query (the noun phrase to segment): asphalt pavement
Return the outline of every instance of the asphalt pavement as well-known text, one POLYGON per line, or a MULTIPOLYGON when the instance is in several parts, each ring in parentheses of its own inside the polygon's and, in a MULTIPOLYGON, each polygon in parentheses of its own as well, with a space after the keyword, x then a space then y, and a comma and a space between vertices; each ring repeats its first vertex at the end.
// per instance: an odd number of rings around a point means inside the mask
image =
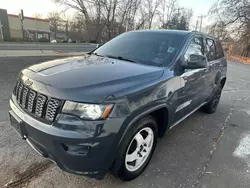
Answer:
POLYGON ((0 43, 0 50, 6 51, 7 50, 47 50, 51 50, 67 52, 85 52, 93 50, 95 47, 96 49, 96 44, 92 44, 76 43, 34 43, 30 42, 32 43, 0 43))
POLYGON ((16 133, 10 126, 8 118, 8 100, 10 96, 17 77, 18 72, 26 66, 56 58, 57 57, 10 57, 0 58, 0 169, 0 186, 10 187, 47 188, 62 188, 66 187, 85 188, 109 188, 122 187, 135 188, 139 187, 148 188, 154 187, 165 188, 177 188, 181 187, 190 188, 194 187, 201 188, 250 188, 250 129, 249 125, 250 121, 250 66, 238 63, 228 62, 228 78, 216 114, 209 115, 198 111, 178 125, 166 133, 165 137, 159 140, 158 144, 153 157, 146 171, 138 178, 130 182, 122 182, 107 174, 103 180, 96 180, 81 176, 70 174, 62 171, 55 165, 49 161, 41 157, 24 141, 20 139, 16 133))

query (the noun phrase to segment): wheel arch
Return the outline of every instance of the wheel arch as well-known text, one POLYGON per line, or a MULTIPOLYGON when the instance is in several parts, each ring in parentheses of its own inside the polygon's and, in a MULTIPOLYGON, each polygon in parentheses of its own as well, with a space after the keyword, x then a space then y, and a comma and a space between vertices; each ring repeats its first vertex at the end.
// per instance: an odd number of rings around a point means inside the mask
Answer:
POLYGON ((141 119, 147 116, 152 116, 155 120, 157 122, 158 130, 158 137, 162 137, 169 126, 169 112, 166 104, 160 104, 145 111, 136 115, 128 122, 125 121, 125 124, 126 128, 122 130, 122 135, 121 133, 120 137, 117 147, 118 145, 118 147, 112 160, 112 167, 116 162, 116 160, 117 152, 121 146, 123 141, 124 141, 125 137, 134 124, 136 123, 141 119), (159 123, 160 119, 156 120, 157 117, 162 117, 167 122, 163 122, 166 124, 165 125, 159 126, 158 121, 159 123), (165 112, 167 113, 164 117, 163 114, 165 112))
POLYGON ((119 142, 119 146, 120 145, 125 136, 131 127, 142 118, 149 115, 153 117, 157 123, 158 127, 158 136, 161 137, 162 137, 169 126, 169 111, 166 104, 161 104, 146 110, 143 112, 137 115, 130 120, 125 129, 119 142), (163 124, 159 124, 161 120, 163 120, 163 124))
POLYGON ((225 77, 221 79, 220 83, 222 86, 222 88, 224 88, 226 81, 227 78, 225 77))
POLYGON ((169 126, 169 113, 167 107, 163 107, 163 108, 158 109, 148 114, 149 115, 153 117, 157 123, 158 129, 158 137, 163 137, 166 131, 169 126))

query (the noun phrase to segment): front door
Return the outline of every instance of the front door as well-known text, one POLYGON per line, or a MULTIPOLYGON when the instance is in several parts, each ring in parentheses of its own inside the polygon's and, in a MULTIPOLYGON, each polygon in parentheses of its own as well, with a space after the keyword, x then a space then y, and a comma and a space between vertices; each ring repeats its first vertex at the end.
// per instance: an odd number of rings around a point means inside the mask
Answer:
MULTIPOLYGON (((185 85, 184 87, 179 90, 177 94, 178 98, 175 111, 175 122, 176 122, 190 113, 203 103, 205 100, 205 92, 206 86, 204 74, 206 74, 207 69, 205 68, 202 68, 198 69, 184 70, 180 73, 180 77, 184 79, 185 85)), ((202 36, 196 36, 191 40, 189 45, 185 53, 184 58, 186 62, 191 54, 204 55, 204 51, 203 38, 202 36)))

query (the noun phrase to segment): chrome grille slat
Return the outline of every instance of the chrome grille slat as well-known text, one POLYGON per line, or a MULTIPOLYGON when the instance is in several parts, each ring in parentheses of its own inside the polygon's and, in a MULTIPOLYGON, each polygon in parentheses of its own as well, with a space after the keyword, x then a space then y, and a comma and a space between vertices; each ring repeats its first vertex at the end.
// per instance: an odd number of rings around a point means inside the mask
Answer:
POLYGON ((55 119, 57 115, 62 103, 61 100, 53 98, 49 98, 48 96, 41 94, 31 89, 27 86, 23 84, 20 80, 18 80, 14 90, 13 93, 16 97, 16 100, 20 107, 24 109, 38 117, 53 122, 55 119))
POLYGON ((45 104, 47 99, 46 100, 46 96, 39 94, 36 101, 35 114, 36 115, 39 117, 42 117, 43 113, 44 107, 45 104))
POLYGON ((20 85, 20 82, 18 82, 16 86, 16 91, 15 92, 17 100, 18 100, 18 93, 20 85))
POLYGON ((16 96, 17 95, 17 91, 20 83, 20 81, 18 80, 14 88, 13 94, 16 96))
POLYGON ((30 90, 28 100, 27 110, 32 113, 33 111, 35 100, 36 96, 36 92, 32 90, 30 90))
POLYGON ((23 108, 26 108, 27 99, 29 90, 28 89, 27 87, 24 87, 22 95, 22 103, 21 104, 23 108))
POLYGON ((46 112, 45 119, 50 121, 54 121, 54 119, 59 107, 60 101, 56 99, 50 99, 47 106, 46 112))
POLYGON ((21 104, 21 101, 23 89, 23 85, 24 84, 20 83, 18 88, 17 99, 18 103, 21 104))

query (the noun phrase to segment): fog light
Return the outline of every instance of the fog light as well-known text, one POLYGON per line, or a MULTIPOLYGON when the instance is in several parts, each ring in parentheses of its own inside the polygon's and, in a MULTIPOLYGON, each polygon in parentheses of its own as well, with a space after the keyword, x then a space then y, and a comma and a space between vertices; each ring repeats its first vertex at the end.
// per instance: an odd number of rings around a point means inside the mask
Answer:
POLYGON ((61 144, 64 149, 67 153, 77 155, 75 154, 80 155, 87 155, 89 152, 91 147, 90 146, 86 146, 81 144, 74 145, 66 144, 61 144))

